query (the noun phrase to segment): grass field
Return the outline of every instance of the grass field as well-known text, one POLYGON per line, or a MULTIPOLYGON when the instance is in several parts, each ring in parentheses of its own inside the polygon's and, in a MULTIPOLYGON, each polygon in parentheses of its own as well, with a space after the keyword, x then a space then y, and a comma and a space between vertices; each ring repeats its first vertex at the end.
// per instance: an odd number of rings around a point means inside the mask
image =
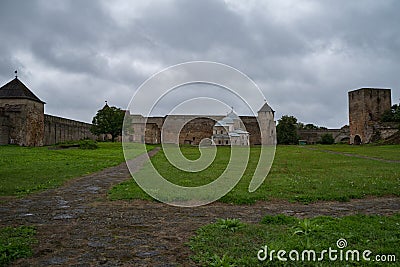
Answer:
MULTIPOLYGON (((362 198, 366 196, 400 195, 400 163, 391 163, 327 153, 322 151, 309 150, 299 146, 278 146, 272 169, 261 187, 253 193, 248 192, 248 186, 257 163, 260 148, 255 147, 251 149, 250 161, 243 177, 234 189, 219 201, 238 204, 253 203, 258 200, 283 199, 307 203, 320 200, 333 200, 346 201, 353 198, 362 198)), ((152 163, 163 176, 173 183, 185 186, 195 186, 206 184, 215 179, 222 173, 229 159, 229 147, 220 147, 215 161, 210 167, 203 171, 196 173, 189 173, 181 171, 169 164, 162 151, 152 158, 152 163)), ((386 159, 397 159, 397 151, 400 151, 400 146, 367 146, 360 148, 356 146, 321 146, 321 149, 344 150, 349 153, 355 154, 372 155, 376 157, 384 154, 386 159)), ((136 184, 132 179, 114 187, 109 194, 110 199, 151 199, 136 184)), ((182 153, 193 160, 200 155, 196 147, 182 147, 182 153)), ((135 175, 146 175, 143 171, 135 175)))
POLYGON ((7 266, 11 262, 16 259, 24 257, 28 257, 32 255, 31 245, 37 242, 34 236, 36 232, 34 228, 29 226, 22 226, 18 227, 6 227, 0 228, 0 266, 7 266))
MULTIPOLYGON (((91 173, 112 166, 122 163, 124 160, 121 143, 99 143, 99 148, 94 150, 78 149, 69 149, 53 150, 46 147, 38 147, 32 148, 28 147, 6 146, 0 146, 0 175, 1 179, 0 186, 0 196, 8 196, 23 195, 41 190, 58 186, 68 179, 91 173)), ((132 156, 136 150, 132 147, 132 156)))
POLYGON ((400 214, 387 217, 358 215, 339 218, 325 217, 317 217, 310 219, 299 219, 283 215, 267 216, 258 224, 244 224, 234 219, 219 220, 215 223, 204 226, 197 230, 197 234, 190 240, 189 245, 193 253, 192 259, 203 266, 399 266, 400 254, 399 250, 400 244, 400 214), (303 250, 312 250, 316 252, 316 258, 323 261, 313 261, 312 255, 309 259, 308 254, 304 254, 305 261, 301 261, 303 250), (348 245, 339 250, 336 242, 344 237, 348 245), (280 258, 287 258, 286 262, 280 261, 277 256, 278 250, 285 250, 286 254, 280 258), (321 258, 321 252, 330 248, 337 251, 331 254, 331 259, 327 253, 321 258), (371 261, 363 260, 362 253, 366 250, 373 252, 366 257, 371 261), (346 254, 348 250, 359 250, 359 261, 357 261, 357 254, 346 254), (299 262, 295 253, 289 259, 289 254, 291 250, 299 251, 299 262), (257 254, 262 249, 260 256, 263 261, 258 261, 257 254), (379 264, 378 260, 383 260, 387 262, 379 264), (267 246, 267 256, 265 257, 265 246, 267 246), (340 250, 342 251, 342 262, 340 258, 340 250), (336 254, 337 260, 331 261, 336 254))
POLYGON ((345 144, 335 144, 337 145, 328 146, 322 145, 310 146, 318 149, 334 151, 339 152, 359 155, 390 160, 400 160, 400 146, 396 145, 384 145, 380 146, 374 145, 350 146, 345 144))

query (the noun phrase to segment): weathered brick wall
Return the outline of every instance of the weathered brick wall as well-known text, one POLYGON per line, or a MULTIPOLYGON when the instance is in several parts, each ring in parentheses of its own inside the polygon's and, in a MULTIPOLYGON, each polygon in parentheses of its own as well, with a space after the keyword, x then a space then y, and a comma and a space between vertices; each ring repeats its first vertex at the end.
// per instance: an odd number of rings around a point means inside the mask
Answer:
POLYGON ((90 128, 91 124, 86 123, 72 120, 45 114, 44 117, 44 145, 52 145, 60 142, 80 140, 89 138, 95 140, 97 137, 90 132, 90 128))
POLYGON ((243 122, 246 129, 245 130, 249 132, 249 137, 250 145, 260 145, 261 143, 261 134, 260 129, 257 118, 252 116, 240 116, 240 118, 243 122))
POLYGON ((0 107, 0 145, 4 145, 9 143, 9 132, 10 128, 8 115, 5 112, 4 107, 0 107))
POLYGON ((202 139, 207 138, 211 138, 212 134, 212 129, 217 120, 223 119, 223 116, 214 116, 204 117, 197 115, 170 115, 165 118, 162 128, 161 136, 164 143, 170 143, 189 144, 198 145, 202 139))
POLYGON ((44 105, 41 103, 27 99, 0 99, 0 107, 2 115, 1 124, 1 132, 0 134, 1 144, 17 144, 23 146, 43 146, 44 114, 44 105))
MULTIPOLYGON (((198 145, 203 138, 211 138, 213 127, 217 121, 222 119, 225 116, 214 116, 204 117, 192 115, 171 115, 167 117, 151 117, 147 119, 147 124, 145 125, 146 118, 140 115, 132 115, 132 125, 133 133, 129 140, 136 142, 144 142, 153 144, 160 143, 161 133, 162 128, 163 141, 167 143, 176 143, 177 140, 181 144, 189 144, 198 145), (177 138, 176 133, 179 133, 179 137, 177 138)), ((250 134, 250 145, 257 145, 261 144, 261 136, 260 129, 257 118, 252 116, 242 116, 240 117, 244 124, 246 129, 250 134)))
POLYGON ((186 144, 199 145, 200 141, 206 138, 210 139, 213 134, 213 126, 215 125, 216 121, 216 120, 209 118, 197 118, 193 120, 192 120, 185 124, 181 131, 179 135, 179 143, 182 144, 186 144))
POLYGON ((377 134, 380 140, 381 139, 387 139, 391 137, 397 133, 398 132, 399 132, 400 123, 394 122, 385 122, 381 124, 380 124, 378 128, 377 129, 377 134))
POLYGON ((302 130, 298 130, 297 133, 299 137, 300 140, 306 140, 308 144, 315 144, 319 142, 324 134, 332 134, 332 136, 335 140, 336 143, 343 142, 348 142, 349 138, 349 128, 347 127, 343 127, 340 129, 326 129, 302 130))

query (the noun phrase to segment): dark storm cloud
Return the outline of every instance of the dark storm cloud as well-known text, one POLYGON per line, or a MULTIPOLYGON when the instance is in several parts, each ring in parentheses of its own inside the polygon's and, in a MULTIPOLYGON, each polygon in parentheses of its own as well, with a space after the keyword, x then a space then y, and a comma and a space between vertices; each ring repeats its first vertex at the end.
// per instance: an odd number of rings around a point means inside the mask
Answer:
POLYGON ((37 95, 47 102, 46 111, 53 114, 88 121, 107 99, 112 105, 126 107, 135 89, 152 74, 171 65, 192 60, 207 60, 225 63, 237 68, 253 78, 260 86, 272 107, 277 110, 277 118, 285 114, 295 115, 299 120, 334 127, 340 127, 347 122, 347 91, 361 87, 393 87, 392 99, 398 103, 400 44, 400 17, 396 14, 400 7, 399 1, 219 1, 156 1, 152 2, 116 1, 1 1, 0 6, 0 79, 4 83, 11 79, 15 68, 19 69, 20 77, 37 95))

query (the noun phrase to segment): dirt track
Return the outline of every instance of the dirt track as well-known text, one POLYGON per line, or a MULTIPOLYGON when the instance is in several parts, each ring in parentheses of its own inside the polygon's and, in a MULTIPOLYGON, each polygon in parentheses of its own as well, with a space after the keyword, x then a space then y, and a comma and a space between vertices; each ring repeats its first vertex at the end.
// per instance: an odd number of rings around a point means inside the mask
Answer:
MULTIPOLYGON (((16 266, 136 266, 193 266, 189 259, 190 251, 185 244, 198 227, 214 221, 218 218, 238 218, 246 222, 259 222, 264 215, 281 213, 301 217, 310 217, 320 215, 342 216, 357 213, 386 215, 400 212, 400 198, 392 197, 359 199, 344 203, 334 202, 320 202, 307 205, 283 201, 259 202, 250 206, 229 205, 217 202, 206 206, 195 208, 180 208, 150 201, 107 201, 106 196, 107 190, 114 185, 130 178, 125 163, 96 173, 72 180, 60 188, 49 190, 20 199, 3 202, 0 208, 0 225, 34 225, 38 231, 37 237, 39 241, 34 248, 33 258, 18 260, 12 264, 16 266)), ((143 155, 134 159, 134 165, 139 169, 147 158, 143 155)))

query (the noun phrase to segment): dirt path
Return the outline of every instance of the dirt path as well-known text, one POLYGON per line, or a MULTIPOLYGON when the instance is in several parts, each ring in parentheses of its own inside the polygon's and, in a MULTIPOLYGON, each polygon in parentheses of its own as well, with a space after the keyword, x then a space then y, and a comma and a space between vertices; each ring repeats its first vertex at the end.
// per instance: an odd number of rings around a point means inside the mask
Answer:
MULTIPOLYGON (((160 203, 148 201, 106 201, 106 191, 114 185, 131 177, 124 163, 103 171, 72 180, 60 188, 45 191, 25 198, 2 203, 0 210, 0 225, 34 225, 38 231, 37 237, 40 242, 35 246, 33 258, 17 260, 13 265, 18 266, 172 266, 194 266, 189 260, 190 251, 185 244, 198 227, 214 221, 218 218, 238 218, 246 222, 259 222, 264 215, 281 213, 301 217, 310 217, 320 215, 328 215, 341 216, 358 213, 387 215, 400 212, 400 198, 393 197, 361 199, 343 203, 335 202, 320 202, 307 205, 282 201, 260 202, 250 206, 241 206, 218 203, 196 208, 183 208, 173 207, 160 203)), ((142 155, 133 160, 138 170, 146 160, 146 156, 142 155)), ((153 150, 150 154, 157 153, 153 150)))

